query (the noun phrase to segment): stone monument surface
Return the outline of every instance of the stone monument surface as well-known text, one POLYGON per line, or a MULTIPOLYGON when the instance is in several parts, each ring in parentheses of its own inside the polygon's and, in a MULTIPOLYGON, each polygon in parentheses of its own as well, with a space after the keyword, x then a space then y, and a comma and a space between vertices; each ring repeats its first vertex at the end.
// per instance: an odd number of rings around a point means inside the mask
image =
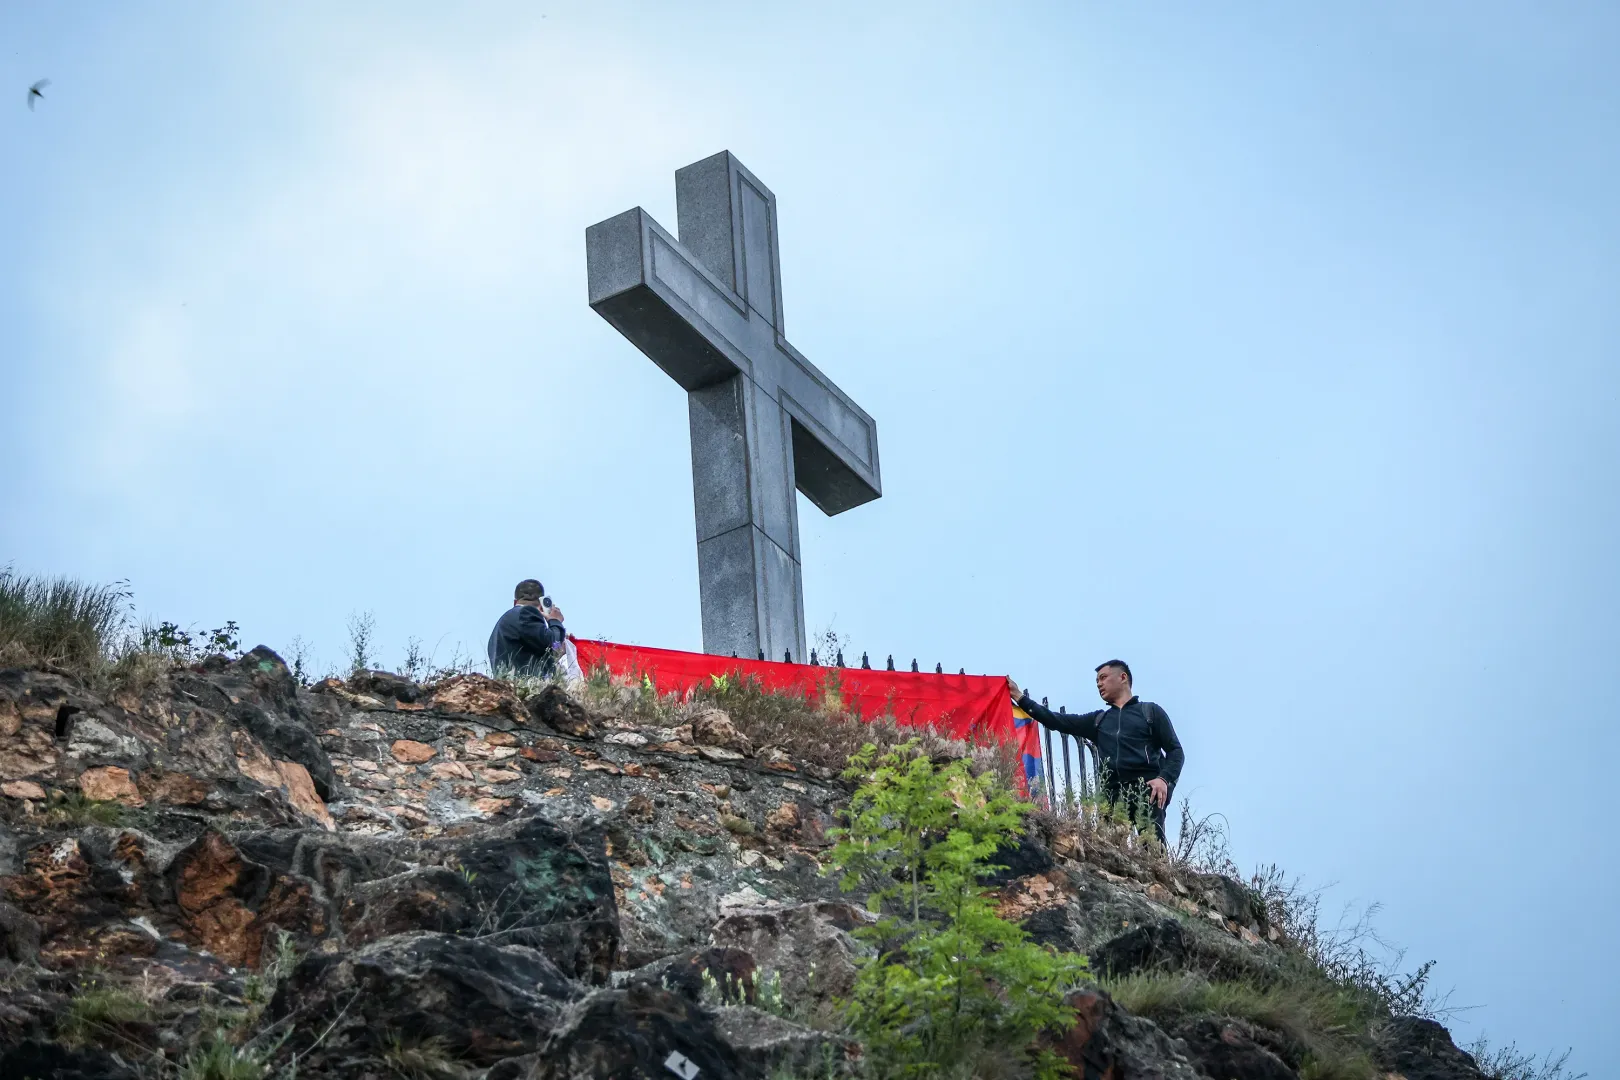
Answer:
POLYGON ((795 488, 831 516, 881 496, 877 433, 873 420, 785 339, 775 196, 728 151, 676 171, 678 241, 638 206, 586 230, 590 305, 688 392, 704 649, 722 655, 807 658, 795 488))

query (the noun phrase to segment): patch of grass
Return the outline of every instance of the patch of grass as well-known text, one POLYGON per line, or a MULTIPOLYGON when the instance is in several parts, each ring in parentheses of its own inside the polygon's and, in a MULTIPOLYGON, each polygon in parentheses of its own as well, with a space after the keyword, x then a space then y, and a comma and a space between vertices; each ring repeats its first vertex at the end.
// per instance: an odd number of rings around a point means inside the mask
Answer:
POLYGON ((1363 1080, 1368 1077, 1382 1077, 1386 1075, 1379 1070, 1365 1051, 1351 1049, 1331 1058, 1321 1058, 1307 1054, 1299 1068, 1300 1080, 1363 1080))
POLYGON ((468 1070, 456 1062, 447 1041, 440 1037, 431 1037, 424 1039, 409 1039, 396 1032, 389 1034, 383 1054, 383 1061, 394 1074, 407 1080, 461 1080, 468 1075, 468 1070))
POLYGON ((522 674, 515 672, 503 672, 496 675, 497 680, 507 683, 520 701, 527 701, 538 696, 551 685, 565 685, 565 680, 559 671, 549 676, 522 674))
POLYGON ((151 1006, 137 994, 121 988, 90 986, 81 989, 73 996, 59 1022, 59 1031, 65 1041, 72 1045, 79 1045, 119 1034, 121 1029, 151 1020, 154 1014, 151 1006))
POLYGON ((66 577, 47 578, 18 575, 8 567, 0 570, 0 664, 50 664, 81 674, 100 667, 115 652, 126 629, 131 594, 125 581, 109 585, 91 585, 66 577))
POLYGON ((273 996, 279 984, 297 964, 300 958, 292 934, 278 928, 274 954, 262 970, 247 977, 244 983, 244 998, 252 1009, 245 1019, 244 1024, 252 1022, 273 996))
POLYGON ((110 826, 118 825, 123 819, 124 807, 117 802, 90 799, 78 791, 63 792, 47 810, 46 821, 50 826, 75 828, 93 825, 110 826))
POLYGON ((586 673, 584 680, 571 689, 588 706, 596 710, 655 725, 672 726, 679 724, 685 717, 683 703, 677 695, 660 695, 649 675, 636 671, 620 676, 613 675, 605 664, 599 664, 586 673))
POLYGON ((1191 973, 1141 972, 1120 979, 1104 979, 1101 984, 1126 1010, 1164 1024, 1195 1015, 1210 1014, 1246 1020, 1279 1034, 1294 1047, 1303 1075, 1316 1080, 1372 1080, 1377 1074, 1365 1049, 1374 1017, 1360 995, 1311 973, 1266 986, 1244 981, 1212 981, 1191 973))
POLYGON ((124 580, 108 585, 87 584, 72 578, 19 575, 8 567, 0 569, 0 666, 49 667, 75 675, 97 690, 141 692, 176 665, 191 665, 217 653, 232 658, 241 654, 238 629, 234 622, 196 636, 173 623, 133 626, 130 588, 124 580))
POLYGON ((178 1073, 179 1080, 264 1080, 267 1071, 264 1059, 251 1050, 234 1046, 222 1033, 215 1031, 207 1042, 187 1056, 181 1064, 178 1073))

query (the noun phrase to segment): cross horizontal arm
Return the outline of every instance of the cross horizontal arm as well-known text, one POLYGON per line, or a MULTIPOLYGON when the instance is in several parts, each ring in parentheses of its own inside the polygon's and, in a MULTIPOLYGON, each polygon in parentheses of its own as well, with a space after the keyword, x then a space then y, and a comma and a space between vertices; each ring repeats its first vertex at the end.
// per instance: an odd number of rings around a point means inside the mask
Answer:
POLYGON ((746 306, 736 294, 690 257, 670 234, 638 207, 587 229, 587 256, 590 305, 688 392, 712 386, 741 371, 751 374, 752 364, 741 346, 751 334, 746 306))
POLYGON ((839 388, 785 340, 778 336, 774 343, 783 362, 777 364, 777 399, 792 419, 792 444, 797 488, 823 511, 832 516, 882 496, 875 421, 839 388))

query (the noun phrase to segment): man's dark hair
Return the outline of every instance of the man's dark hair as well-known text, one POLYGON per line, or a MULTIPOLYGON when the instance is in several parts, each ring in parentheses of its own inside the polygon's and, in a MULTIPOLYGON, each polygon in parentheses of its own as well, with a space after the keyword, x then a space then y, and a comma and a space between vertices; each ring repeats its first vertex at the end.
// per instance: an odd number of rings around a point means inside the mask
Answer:
POLYGON ((1094 670, 1098 672, 1105 668, 1115 668, 1121 670, 1126 675, 1128 682, 1134 685, 1134 679, 1128 664, 1121 660, 1114 659, 1105 662, 1097 666, 1094 670))
POLYGON ((514 591, 514 602, 531 601, 538 601, 544 596, 544 586, 536 579, 525 579, 517 584, 514 591))

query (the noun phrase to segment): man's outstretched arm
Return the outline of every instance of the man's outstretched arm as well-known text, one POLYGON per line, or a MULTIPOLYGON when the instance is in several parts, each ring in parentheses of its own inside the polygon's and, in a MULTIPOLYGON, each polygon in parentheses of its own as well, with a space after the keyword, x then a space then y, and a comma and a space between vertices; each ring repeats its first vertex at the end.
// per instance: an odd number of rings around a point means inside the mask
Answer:
POLYGON ((1009 678, 1008 683, 1009 693, 1018 707, 1044 725, 1062 733, 1094 741, 1098 734, 1098 720, 1102 714, 1101 710, 1092 713, 1080 714, 1055 713, 1029 696, 1027 692, 1022 691, 1014 681, 1009 678))

